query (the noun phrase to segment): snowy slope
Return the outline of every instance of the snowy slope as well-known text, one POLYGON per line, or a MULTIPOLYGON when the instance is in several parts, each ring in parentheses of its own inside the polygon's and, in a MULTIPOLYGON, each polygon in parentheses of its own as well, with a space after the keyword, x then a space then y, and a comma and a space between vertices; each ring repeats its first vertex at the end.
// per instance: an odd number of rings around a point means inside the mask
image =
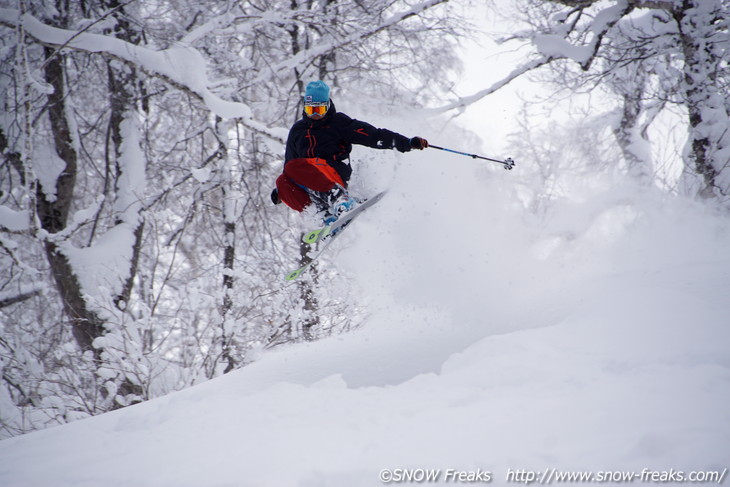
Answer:
MULTIPOLYGON (((729 221, 693 204, 610 182, 591 184, 555 204, 545 219, 523 210, 516 197, 521 171, 490 170, 469 159, 429 151, 398 156, 388 196, 348 231, 337 245, 335 264, 355 281, 372 311, 367 325, 346 335, 276 350, 247 368, 190 389, 120 411, 0 442, 0 486, 310 486, 378 486, 381 469, 413 468, 440 469, 440 483, 446 485, 447 468, 489 474, 493 485, 504 485, 516 470, 612 471, 721 471, 730 466, 730 252, 729 221)), ((360 168, 365 187, 384 182, 367 171, 382 169, 377 161, 360 168)))

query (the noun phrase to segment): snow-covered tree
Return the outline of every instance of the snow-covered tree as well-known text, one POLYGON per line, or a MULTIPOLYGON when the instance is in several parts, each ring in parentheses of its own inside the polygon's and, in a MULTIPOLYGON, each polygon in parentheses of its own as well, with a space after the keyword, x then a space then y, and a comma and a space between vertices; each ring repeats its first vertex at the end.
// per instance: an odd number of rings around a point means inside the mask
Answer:
POLYGON ((0 10, 0 91, 3 103, 0 118, 0 264, 4 271, 0 287, 0 435, 10 435, 131 404, 215 376, 252 361, 260 351, 285 342, 316 338, 358 325, 358 310, 342 279, 331 273, 300 286, 283 286, 281 276, 299 252, 292 216, 271 206, 268 195, 281 166, 287 127, 299 116, 301 88, 309 79, 324 78, 333 85, 391 103, 419 92, 422 102, 439 87, 432 75, 448 84, 447 73, 457 65, 452 47, 459 23, 442 0, 360 2, 356 0, 266 0, 257 2, 170 0, 156 2, 5 0, 0 10))
POLYGON ((629 171, 648 181, 653 172, 646 147, 647 129, 660 111, 679 106, 683 111, 687 127, 687 142, 683 157, 685 169, 684 185, 687 190, 704 198, 714 197, 727 202, 730 191, 730 128, 728 82, 730 2, 726 0, 526 0, 517 4, 520 15, 527 27, 507 38, 529 42, 534 47, 528 59, 508 76, 472 96, 459 100, 445 108, 459 107, 494 92, 512 80, 527 73, 543 73, 556 84, 573 91, 589 91, 600 86, 618 101, 613 116, 608 117, 629 171))

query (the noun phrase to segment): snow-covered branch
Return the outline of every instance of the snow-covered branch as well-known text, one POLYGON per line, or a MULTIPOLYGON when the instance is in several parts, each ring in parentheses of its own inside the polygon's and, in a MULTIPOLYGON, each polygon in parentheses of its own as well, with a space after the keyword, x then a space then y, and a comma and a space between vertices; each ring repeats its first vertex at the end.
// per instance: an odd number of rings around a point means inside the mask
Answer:
POLYGON ((556 79, 562 87, 573 82, 577 87, 591 81, 608 87, 629 110, 618 138, 626 149, 642 136, 647 128, 640 123, 645 111, 647 120, 652 120, 667 101, 678 102, 687 107, 689 138, 684 159, 688 192, 695 192, 705 197, 725 199, 730 192, 730 110, 723 94, 728 83, 727 70, 722 69, 730 58, 730 45, 727 41, 727 19, 730 14, 728 3, 691 0, 680 2, 640 0, 613 0, 609 2, 588 0, 524 0, 539 13, 526 19, 531 27, 513 38, 532 43, 540 58, 525 64, 503 79, 472 95, 455 101, 439 110, 460 109, 497 90, 522 74, 557 60, 568 60, 555 69, 556 79), (647 15, 631 15, 641 10, 647 15), (577 64, 582 72, 572 69, 577 64))
POLYGON ((0 9, 0 24, 12 28, 22 26, 27 34, 45 45, 57 48, 62 46, 81 51, 102 54, 109 57, 135 66, 147 74, 158 78, 201 101, 215 114, 225 119, 237 119, 247 128, 282 143, 286 136, 285 130, 267 127, 253 118, 251 108, 245 104, 222 99, 210 90, 205 59, 196 48, 182 46, 161 50, 155 50, 132 44, 116 38, 87 32, 78 32, 49 26, 29 14, 22 14, 16 9, 0 9))
POLYGON ((453 110, 462 110, 470 105, 495 92, 502 88, 514 80, 531 71, 550 63, 557 58, 550 56, 543 56, 520 66, 515 69, 505 77, 486 88, 472 95, 460 98, 453 102, 438 108, 431 111, 434 113, 441 113, 453 110))
MULTIPOLYGON (((297 68, 320 56, 324 56, 348 45, 363 41, 393 27, 402 22, 440 4, 445 3, 449 0, 428 0, 415 5, 408 9, 394 14, 379 23, 354 32, 339 39, 319 43, 310 48, 302 50, 283 61, 272 66, 270 70, 276 73, 297 68)), ((265 81, 270 74, 260 74, 252 83, 254 84, 265 81)), ((292 13, 291 18, 295 22, 296 15, 292 13)))
POLYGON ((626 0, 622 0, 601 11, 595 16, 587 30, 593 35, 591 39, 587 44, 578 46, 574 44, 569 40, 559 35, 550 34, 536 35, 533 40, 539 52, 554 59, 567 58, 579 63, 585 72, 589 69, 598 52, 604 37, 611 28, 622 18, 633 10, 634 6, 626 0))
POLYGON ((637 7, 636 1, 620 0, 598 12, 584 29, 591 35, 590 39, 587 43, 580 45, 569 39, 570 34, 577 28, 576 24, 580 16, 576 16, 574 23, 567 29, 563 23, 566 18, 576 12, 591 6, 596 2, 592 0, 564 1, 556 2, 575 9, 567 14, 559 15, 554 18, 558 23, 550 33, 524 33, 523 36, 530 39, 541 57, 520 66, 515 69, 505 77, 488 87, 470 96, 462 97, 455 101, 436 110, 440 112, 456 109, 462 109, 467 106, 474 103, 505 86, 515 79, 535 69, 539 68, 559 59, 569 59, 579 64, 584 71, 589 70, 600 49, 603 39, 613 26, 637 7))
POLYGON ((26 300, 36 296, 40 295, 43 290, 43 286, 37 284, 35 285, 27 285, 16 292, 0 291, 0 309, 26 300))

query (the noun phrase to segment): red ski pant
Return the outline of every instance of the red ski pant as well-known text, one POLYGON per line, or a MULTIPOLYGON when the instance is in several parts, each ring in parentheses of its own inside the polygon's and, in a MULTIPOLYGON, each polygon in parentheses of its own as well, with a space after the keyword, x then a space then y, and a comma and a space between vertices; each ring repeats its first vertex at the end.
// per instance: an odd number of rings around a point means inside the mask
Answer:
POLYGON ((302 187, 303 186, 317 192, 328 192, 338 185, 346 187, 345 183, 335 169, 319 158, 298 158, 285 162, 283 173, 277 178, 276 183, 279 199, 293 209, 300 212, 312 203, 310 196, 302 187))

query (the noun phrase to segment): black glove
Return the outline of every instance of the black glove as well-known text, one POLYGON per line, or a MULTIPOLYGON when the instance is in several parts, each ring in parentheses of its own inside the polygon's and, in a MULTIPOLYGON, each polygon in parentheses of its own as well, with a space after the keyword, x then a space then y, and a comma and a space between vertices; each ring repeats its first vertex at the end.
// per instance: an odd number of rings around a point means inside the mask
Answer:
POLYGON ((410 140, 404 136, 399 136, 394 139, 393 143, 393 147, 400 152, 410 152, 411 148, 410 140))
POLYGON ((274 205, 277 205, 281 203, 281 201, 278 195, 278 191, 275 187, 271 193, 271 199, 274 205))
POLYGON ((410 147, 414 149, 417 149, 422 150, 428 147, 428 141, 425 139, 417 136, 410 139, 410 147))

